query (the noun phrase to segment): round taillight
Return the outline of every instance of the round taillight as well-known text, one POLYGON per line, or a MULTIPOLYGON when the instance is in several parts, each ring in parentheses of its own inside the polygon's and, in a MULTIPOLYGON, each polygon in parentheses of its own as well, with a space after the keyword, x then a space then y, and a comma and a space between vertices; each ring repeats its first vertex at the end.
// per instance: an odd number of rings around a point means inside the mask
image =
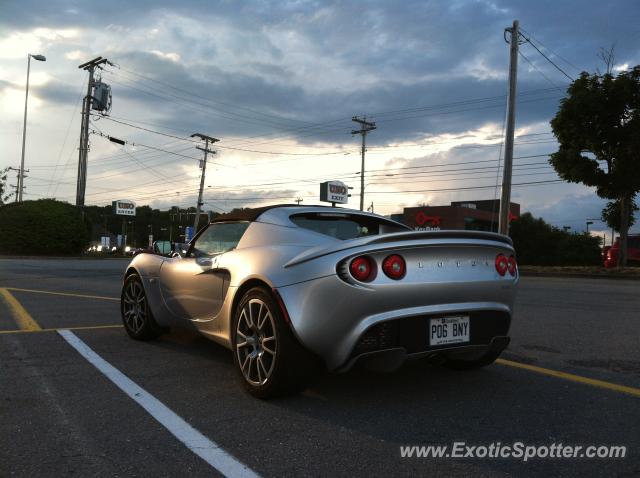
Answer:
POLYGON ((357 280, 363 282, 369 282, 375 278, 376 273, 375 264, 372 259, 366 256, 361 256, 353 259, 350 264, 349 269, 352 276, 357 280))
POLYGON ((508 260, 506 256, 502 254, 498 254, 496 257, 495 262, 495 266, 496 270, 500 276, 504 276, 506 274, 508 267, 508 260))
POLYGON ((405 261, 402 256, 395 254, 389 256, 385 258, 382 264, 382 268, 385 274, 390 278, 396 280, 402 279, 406 273, 406 265, 405 261))
POLYGON ((517 267, 517 263, 514 255, 511 255, 508 260, 508 265, 507 269, 511 276, 515 276, 516 275, 517 267))

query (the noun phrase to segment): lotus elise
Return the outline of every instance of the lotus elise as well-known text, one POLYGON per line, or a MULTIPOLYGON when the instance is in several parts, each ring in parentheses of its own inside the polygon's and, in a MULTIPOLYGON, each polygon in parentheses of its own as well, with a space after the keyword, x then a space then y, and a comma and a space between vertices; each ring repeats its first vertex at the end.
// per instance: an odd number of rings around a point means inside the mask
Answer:
POLYGON ((282 205, 246 210, 238 214, 222 215, 201 229, 188 245, 180 245, 170 256, 146 252, 137 254, 126 268, 121 297, 121 313, 126 332, 136 340, 153 339, 175 325, 188 326, 232 351, 239 379, 253 396, 267 398, 299 391, 317 365, 336 372, 346 371, 359 362, 376 369, 394 370, 407 359, 430 357, 453 369, 469 369, 492 364, 509 343, 508 335, 518 279, 518 269, 511 240, 500 234, 478 231, 414 231, 402 224, 374 214, 334 207, 282 205))

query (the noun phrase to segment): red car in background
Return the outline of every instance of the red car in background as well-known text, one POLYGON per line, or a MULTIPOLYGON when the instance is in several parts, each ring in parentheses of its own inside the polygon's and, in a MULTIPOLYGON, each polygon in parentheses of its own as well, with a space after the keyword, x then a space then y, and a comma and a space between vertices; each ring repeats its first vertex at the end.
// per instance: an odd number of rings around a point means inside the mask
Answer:
MULTIPOLYGON (((640 234, 637 235, 629 235, 627 241, 627 265, 640 265, 640 234)), ((604 247, 602 251, 604 266, 606 268, 612 268, 617 266, 618 254, 619 256, 620 241, 618 237, 612 246, 604 247)))

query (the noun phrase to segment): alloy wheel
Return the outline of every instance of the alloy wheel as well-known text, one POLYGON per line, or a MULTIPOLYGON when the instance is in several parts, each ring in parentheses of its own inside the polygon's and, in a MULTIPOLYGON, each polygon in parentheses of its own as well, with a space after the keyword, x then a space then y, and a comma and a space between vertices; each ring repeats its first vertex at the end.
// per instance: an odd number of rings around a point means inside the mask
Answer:
POLYGON ((264 385, 272 374, 275 365, 276 355, 276 329, 273 315, 266 304, 261 299, 253 298, 244 304, 239 316, 236 331, 236 352, 239 365, 245 380, 253 385, 264 385))
POLYGON ((142 329, 147 319, 147 315, 146 298, 142 284, 137 280, 131 280, 127 285, 124 291, 123 302, 123 311, 124 319, 128 328, 135 334, 138 334, 142 329))

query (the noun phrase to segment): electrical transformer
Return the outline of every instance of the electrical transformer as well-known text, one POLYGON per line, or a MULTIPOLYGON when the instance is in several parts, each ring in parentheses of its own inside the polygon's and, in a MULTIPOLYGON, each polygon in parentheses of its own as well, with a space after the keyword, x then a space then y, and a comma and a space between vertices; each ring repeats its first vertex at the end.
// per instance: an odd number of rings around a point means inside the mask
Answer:
POLYGON ((92 110, 105 111, 109 111, 111 107, 111 89, 110 85, 97 81, 94 86, 92 105, 92 110))

